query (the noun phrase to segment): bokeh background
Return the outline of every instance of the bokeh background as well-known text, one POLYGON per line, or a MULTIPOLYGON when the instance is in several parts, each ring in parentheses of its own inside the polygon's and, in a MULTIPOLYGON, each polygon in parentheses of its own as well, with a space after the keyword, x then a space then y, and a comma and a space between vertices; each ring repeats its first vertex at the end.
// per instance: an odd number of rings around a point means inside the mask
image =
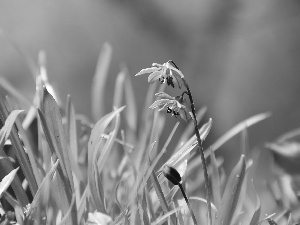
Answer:
MULTIPOLYGON (((97 58, 103 44, 108 41, 113 49, 113 57, 108 79, 106 99, 107 110, 111 109, 114 82, 122 64, 126 63, 132 77, 138 105, 143 106, 147 85, 146 77, 133 78, 135 74, 143 68, 149 67, 153 62, 162 63, 170 59, 174 60, 186 76, 195 95, 197 109, 206 104, 208 108, 207 116, 213 118, 214 126, 207 145, 240 121, 258 113, 270 111, 274 114, 271 118, 249 129, 251 147, 262 146, 264 142, 271 141, 284 132, 299 127, 300 119, 299 85, 300 81, 300 2, 296 0, 226 0, 150 0, 146 1, 138 0, 44 0, 10 1, 0 0, 0 28, 10 36, 30 58, 36 61, 39 50, 44 49, 47 54, 49 79, 59 92, 61 97, 65 102, 67 94, 71 94, 75 105, 76 111, 91 116, 90 89, 96 66, 97 58)), ((0 37, 0 75, 6 78, 25 95, 33 97, 35 89, 35 84, 29 69, 24 60, 12 45, 5 38, 0 37)), ((239 138, 234 138, 221 151, 228 154, 224 164, 236 163, 238 155, 239 138)))

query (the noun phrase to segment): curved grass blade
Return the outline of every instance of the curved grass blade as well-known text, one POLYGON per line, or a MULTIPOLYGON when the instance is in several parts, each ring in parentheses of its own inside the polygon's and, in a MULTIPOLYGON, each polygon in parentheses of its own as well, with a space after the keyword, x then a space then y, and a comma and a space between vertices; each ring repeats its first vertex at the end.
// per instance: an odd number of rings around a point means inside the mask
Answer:
POLYGON ((106 43, 105 43, 102 48, 98 58, 97 65, 95 73, 92 84, 91 92, 92 112, 93 117, 95 121, 98 121, 101 117, 105 115, 104 103, 106 82, 109 68, 112 56, 112 48, 110 44, 106 43))
POLYGON ((233 137, 245 129, 257 123, 270 117, 271 115, 272 114, 267 112, 265 113, 258 114, 247 119, 241 122, 236 125, 223 135, 216 141, 214 143, 211 147, 213 151, 217 150, 219 148, 225 143, 233 137))
POLYGON ((260 199, 257 193, 254 185, 253 181, 252 179, 252 183, 253 189, 256 195, 256 203, 255 210, 251 219, 250 224, 251 225, 257 225, 259 222, 259 220, 261 212, 261 206, 260 199))
MULTIPOLYGON (((232 128, 223 135, 209 147, 213 150, 211 151, 215 151, 218 149, 225 143, 233 137, 242 131, 246 128, 252 126, 257 123, 270 117, 271 115, 271 113, 267 113, 269 112, 265 113, 258 114, 247 119, 239 123, 232 128)), ((191 162, 189 166, 190 166, 191 170, 192 170, 202 164, 201 158, 199 157, 196 158, 196 159, 191 162)), ((208 157, 210 153, 209 151, 205 151, 205 158, 207 158, 208 157)))
POLYGON ((19 167, 13 170, 7 175, 4 177, 0 183, 0 199, 3 193, 4 192, 5 192, 10 185, 14 179, 19 168, 19 167))
POLYGON ((217 162, 214 152, 210 149, 211 153, 211 161, 212 173, 211 177, 212 189, 212 193, 215 204, 217 207, 218 208, 220 207, 221 199, 221 187, 219 171, 218 169, 217 162))
POLYGON ((236 208, 241 190, 243 182, 246 172, 246 164, 245 157, 246 156, 242 155, 238 163, 233 170, 230 175, 225 188, 221 203, 221 206, 219 210, 218 217, 216 221, 216 225, 222 225, 226 224, 228 225, 230 224, 236 210, 236 208))
MULTIPOLYGON (((88 181, 90 189, 90 195, 92 196, 91 200, 95 207, 101 212, 105 212, 105 209, 103 200, 101 197, 99 191, 98 193, 98 188, 96 176, 98 176, 98 171, 101 171, 100 167, 97 171, 96 166, 96 161, 95 156, 96 156, 100 146, 103 144, 103 137, 102 137, 106 129, 111 122, 125 107, 125 106, 122 107, 108 114, 99 120, 95 125, 91 132, 90 138, 88 144, 88 181)), ((104 153, 101 159, 101 160, 105 158, 106 154, 104 156, 104 153)), ((102 164, 101 167, 103 166, 102 164)))
POLYGON ((69 146, 67 145, 65 133, 62 123, 61 115, 57 104, 53 96, 49 93, 45 87, 43 89, 42 96, 38 113, 40 117, 42 124, 43 129, 47 140, 50 147, 57 155, 60 161, 60 165, 61 165, 64 177, 63 181, 65 182, 67 194, 70 202, 71 201, 71 197, 74 190, 73 175, 72 175, 70 159, 69 158, 69 146))
MULTIPOLYGON (((22 184, 17 175, 13 181, 12 181, 11 185, 18 201, 22 207, 25 207, 29 202, 29 201, 25 192, 23 188, 22 189, 22 184)), ((0 175, 1 177, 5 177, 8 174, 14 169, 11 162, 10 162, 9 158, 4 155, 5 157, 0 158, 0 175)), ((5 154, 4 151, 1 153, 5 154)))
POLYGON ((5 121, 5 125, 4 126, 1 130, 1 149, 3 148, 2 143, 3 137, 7 139, 9 135, 10 136, 10 140, 11 142, 21 168, 27 181, 28 181, 29 187, 32 194, 33 196, 36 192, 38 187, 33 173, 32 168, 28 159, 28 157, 24 149, 18 134, 18 132, 15 126, 14 127, 14 123, 17 118, 17 117, 22 111, 18 110, 14 110, 10 115, 3 101, 0 101, 0 109, 1 119, 4 124, 4 120, 5 121))

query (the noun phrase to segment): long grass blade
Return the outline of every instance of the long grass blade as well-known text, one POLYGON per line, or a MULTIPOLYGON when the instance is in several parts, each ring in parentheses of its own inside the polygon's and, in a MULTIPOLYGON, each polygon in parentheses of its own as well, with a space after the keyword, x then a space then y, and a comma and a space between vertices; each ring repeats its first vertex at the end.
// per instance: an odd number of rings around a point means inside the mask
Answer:
POLYGON ((112 56, 112 48, 109 43, 105 43, 102 48, 100 54, 98 58, 97 65, 95 73, 93 80, 91 91, 92 113, 94 120, 97 121, 102 117, 105 115, 104 103, 105 95, 106 79, 107 81, 108 72, 112 56))
POLYGON ((14 179, 19 168, 19 167, 13 170, 7 175, 4 177, 0 183, 0 199, 3 193, 4 192, 5 192, 10 185, 14 179))
POLYGON ((221 206, 218 213, 218 217, 216 221, 216 225, 219 225, 230 224, 236 210, 237 202, 238 204, 239 197, 242 187, 243 182, 246 172, 246 164, 245 157, 246 156, 242 155, 238 163, 233 170, 230 175, 225 188, 221 203, 221 206))
POLYGON ((261 206, 260 199, 258 195, 254 186, 253 179, 252 182, 253 189, 256 195, 256 203, 255 210, 251 219, 250 224, 251 225, 257 225, 259 222, 259 220, 261 212, 261 206))
MULTIPOLYGON (((0 111, 2 123, 8 119, 7 125, 4 125, 4 129, 3 131, 6 138, 10 135, 10 138, 13 148, 18 159, 18 161, 26 179, 28 182, 30 190, 33 195, 36 193, 38 187, 33 173, 32 168, 29 162, 28 157, 24 149, 18 134, 18 132, 15 126, 13 126, 14 123, 16 119, 20 112, 21 111, 13 111, 13 113, 11 117, 10 118, 9 113, 3 101, 0 101, 0 111)), ((2 145, 1 148, 2 150, 2 145)))
MULTIPOLYGON (((97 181, 95 176, 97 176, 100 168, 96 171, 95 161, 96 163, 95 155, 96 156, 100 146, 103 144, 103 139, 102 135, 103 135, 106 129, 111 122, 125 107, 125 106, 122 107, 108 114, 99 120, 95 125, 91 132, 90 138, 88 144, 88 177, 89 181, 90 193, 92 197, 91 200, 96 208, 101 212, 105 212, 104 202, 99 194, 98 190, 97 181)), ((101 160, 105 158, 106 154, 102 156, 101 160)), ((103 167, 103 164, 99 166, 103 167)))
POLYGON ((44 116, 44 120, 45 124, 42 124, 45 132, 46 126, 49 132, 47 136, 48 143, 51 139, 52 144, 57 155, 60 160, 60 163, 67 178, 68 184, 66 191, 68 192, 69 199, 71 202, 71 197, 74 190, 73 175, 72 175, 70 159, 69 155, 70 153, 69 147, 67 144, 64 128, 63 128, 61 116, 58 105, 52 95, 51 95, 44 86, 40 106, 40 110, 44 116))

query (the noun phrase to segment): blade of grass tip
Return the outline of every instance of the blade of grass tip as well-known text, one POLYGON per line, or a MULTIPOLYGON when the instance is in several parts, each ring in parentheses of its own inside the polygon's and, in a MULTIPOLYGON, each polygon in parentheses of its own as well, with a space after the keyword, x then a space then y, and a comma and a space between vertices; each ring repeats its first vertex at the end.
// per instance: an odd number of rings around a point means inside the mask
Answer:
POLYGON ((98 150, 97 152, 101 153, 100 154, 97 164, 98 166, 98 173, 100 174, 102 171, 105 165, 109 155, 112 149, 112 147, 115 141, 116 136, 118 132, 120 124, 120 116, 118 113, 115 118, 115 123, 114 127, 109 136, 109 137, 106 142, 104 147, 103 148, 98 150), (99 151, 100 150, 101 150, 101 152, 99 151))
POLYGON ((241 154, 244 154, 245 156, 249 155, 246 153, 248 153, 249 149, 249 140, 247 127, 246 127, 242 130, 241 137, 241 154))
POLYGON ((47 126, 49 131, 50 136, 47 139, 47 141, 52 140, 53 145, 56 153, 57 154, 64 171, 66 172, 66 176, 69 184, 67 184, 66 191, 69 192, 68 195, 69 200, 71 201, 71 197, 74 192, 74 186, 70 160, 70 152, 69 147, 67 144, 65 133, 62 123, 61 115, 59 109, 59 107, 56 102, 52 95, 51 95, 44 86, 40 105, 40 109, 44 117, 46 123, 43 127, 47 126))
POLYGON ((243 182, 246 172, 246 164, 245 157, 246 156, 242 155, 238 163, 233 170, 230 175, 226 185, 224 193, 222 198, 221 205, 220 210, 219 208, 218 216, 216 221, 216 225, 230 224, 234 214, 235 213, 237 204, 241 190, 243 182))
POLYGON ((104 43, 100 52, 97 63, 95 74, 94 76, 92 85, 91 90, 92 113, 94 121, 98 121, 99 119, 105 115, 104 103, 105 95, 106 79, 107 81, 108 72, 112 56, 112 48, 110 44, 108 43, 104 43))
POLYGON ((80 181, 84 180, 84 176, 85 176, 80 169, 78 163, 78 142, 76 118, 75 110, 70 95, 68 95, 67 102, 67 110, 66 108, 67 115, 66 113, 67 121, 67 137, 70 148, 70 152, 69 154, 71 166, 72 170, 76 176, 80 181))
MULTIPOLYGON (((20 203, 22 207, 25 207, 29 202, 29 201, 25 192, 23 188, 22 189, 22 184, 17 175, 13 181, 12 181, 11 185, 18 201, 20 203)), ((0 165, 0 177, 4 177, 8 174, 14 169, 11 162, 10 161, 7 157, 4 157, 0 159, 1 160, 0 165)), ((4 150, 1 154, 5 156, 4 150)))
POLYGON ((0 183, 0 199, 2 195, 4 193, 11 184, 14 179, 19 168, 19 167, 13 170, 8 174, 4 177, 0 183))
MULTIPOLYGON (((218 149, 229 140, 233 137, 239 133, 246 127, 248 128, 248 127, 252 126, 257 123, 270 117, 271 115, 271 113, 262 113, 251 117, 239 123, 228 131, 218 139, 210 146, 213 151, 215 151, 218 149)), ((192 171, 192 168, 197 167, 202 164, 201 158, 199 157, 198 157, 192 162, 189 165, 192 171)), ((208 157, 210 153, 209 151, 205 151, 205 158, 207 158, 208 157)))
MULTIPOLYGON (((14 110, 10 115, 3 101, 0 100, 0 110, 1 118, 2 122, 6 121, 4 126, 1 130, 1 133, 4 132, 3 134, 6 140, 9 134, 10 138, 10 139, 17 158, 25 177, 27 180, 29 184, 30 190, 33 196, 36 192, 38 187, 35 179, 33 173, 31 166, 29 162, 28 157, 23 147, 16 128, 14 125, 15 121, 16 120, 18 116, 22 111, 18 110, 14 110)), ((2 143, 0 143, 1 145, 1 149, 3 148, 2 143)))
POLYGON ((25 107, 28 108, 31 106, 31 101, 28 99, 16 89, 3 77, 0 77, 0 86, 4 89, 11 95, 17 99, 20 103, 25 104, 25 107))
POLYGON ((99 146, 102 144, 103 140, 102 134, 103 135, 105 130, 107 127, 111 122, 125 107, 125 106, 122 107, 108 114, 99 120, 95 125, 91 132, 90 138, 88 144, 88 181, 90 189, 90 193, 92 197, 91 199, 95 206, 99 211, 105 212, 104 203, 99 195, 98 189, 96 183, 96 178, 97 172, 95 164, 95 157, 97 153, 99 146))
POLYGON ((215 204, 217 207, 218 208, 220 207, 221 199, 221 189, 220 178, 219 171, 217 165, 217 161, 214 153, 210 148, 211 153, 211 157, 212 173, 211 177, 212 187, 212 193, 215 204))
MULTIPOLYGON (((186 128, 182 134, 180 139, 179 140, 175 149, 177 149, 185 143, 186 143, 189 137, 192 136, 193 133, 195 128, 194 129, 194 125, 193 121, 191 121, 186 128)), ((207 107, 203 106, 205 107, 200 108, 196 115, 197 122, 200 123, 200 122, 204 116, 207 110, 207 107)))
POLYGON ((270 117, 271 115, 271 113, 267 113, 269 112, 265 113, 258 114, 247 119, 239 123, 223 135, 216 141, 214 143, 211 147, 213 151, 217 150, 219 148, 225 143, 233 137, 239 133, 246 128, 247 128, 257 123, 270 117))
POLYGON ((252 186, 254 191, 256 195, 256 203, 255 210, 251 219, 250 224, 251 225, 257 225, 259 222, 259 220, 261 212, 261 206, 260 199, 255 188, 253 180, 252 181, 252 186))
POLYGON ((122 103, 122 99, 124 94, 123 95, 124 84, 126 77, 126 73, 124 69, 121 69, 121 70, 117 76, 115 84, 114 92, 113 103, 113 108, 117 108, 121 107, 122 103))
POLYGON ((39 171, 38 165, 33 150, 35 147, 34 141, 32 135, 29 131, 26 132, 23 127, 20 118, 17 118, 16 122, 17 128, 22 138, 23 143, 24 147, 26 150, 32 171, 36 182, 38 187, 40 185, 42 181, 42 177, 39 171))
POLYGON ((20 47, 18 43, 16 43, 14 39, 6 32, 2 29, 0 29, 0 37, 2 37, 10 43, 12 47, 16 48, 15 49, 20 55, 24 60, 30 71, 33 77, 34 80, 37 75, 38 68, 34 60, 20 47))
MULTIPOLYGON (((130 76, 126 76, 125 79, 125 100, 127 108, 125 113, 127 126, 126 125, 127 129, 126 131, 127 141, 129 141, 131 143, 135 143, 135 136, 137 128, 137 121, 138 115, 137 111, 136 100, 132 83, 130 76)), ((128 72, 126 68, 127 74, 128 72)))
POLYGON ((296 129, 290 131, 286 133, 285 133, 278 138, 276 142, 281 143, 287 141, 289 139, 296 137, 300 135, 300 128, 296 128, 296 129))

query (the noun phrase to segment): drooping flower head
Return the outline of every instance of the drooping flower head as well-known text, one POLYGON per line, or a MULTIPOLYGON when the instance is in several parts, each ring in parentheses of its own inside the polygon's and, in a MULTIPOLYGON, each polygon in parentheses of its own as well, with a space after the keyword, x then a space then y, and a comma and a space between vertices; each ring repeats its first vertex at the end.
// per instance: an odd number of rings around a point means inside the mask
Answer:
POLYGON ((168 84, 174 88, 176 83, 180 89, 182 86, 182 78, 184 78, 184 76, 180 70, 178 68, 173 62, 174 61, 169 60, 169 61, 163 64, 153 63, 151 68, 142 69, 140 72, 135 75, 136 76, 137 76, 150 73, 148 77, 148 82, 152 83, 158 80, 161 84, 167 82, 167 86, 168 84))
POLYGON ((188 121, 189 115, 189 113, 186 106, 184 105, 185 103, 185 99, 181 96, 173 97, 163 92, 162 92, 154 94, 160 99, 155 101, 149 108, 153 109, 158 108, 160 109, 157 111, 161 111, 165 110, 173 116, 178 117, 176 116, 180 116, 183 120, 188 121))

